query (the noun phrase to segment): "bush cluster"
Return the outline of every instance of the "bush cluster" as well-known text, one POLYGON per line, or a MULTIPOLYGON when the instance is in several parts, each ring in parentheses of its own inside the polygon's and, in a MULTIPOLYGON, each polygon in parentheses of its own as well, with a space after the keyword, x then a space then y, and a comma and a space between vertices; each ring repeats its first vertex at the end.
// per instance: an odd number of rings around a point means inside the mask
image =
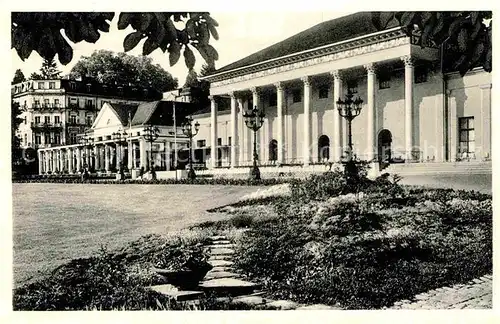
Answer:
POLYGON ((399 300, 410 299, 416 294, 443 286, 467 281, 492 271, 492 219, 491 196, 475 192, 434 189, 419 189, 400 186, 398 177, 389 178, 386 174, 372 182, 362 177, 356 185, 346 188, 342 173, 329 172, 321 176, 313 176, 302 182, 293 180, 291 184, 292 196, 275 199, 272 203, 279 217, 249 224, 250 230, 245 233, 236 249, 235 266, 241 272, 262 283, 277 298, 291 299, 304 303, 325 303, 351 309, 367 309, 387 307, 399 300))

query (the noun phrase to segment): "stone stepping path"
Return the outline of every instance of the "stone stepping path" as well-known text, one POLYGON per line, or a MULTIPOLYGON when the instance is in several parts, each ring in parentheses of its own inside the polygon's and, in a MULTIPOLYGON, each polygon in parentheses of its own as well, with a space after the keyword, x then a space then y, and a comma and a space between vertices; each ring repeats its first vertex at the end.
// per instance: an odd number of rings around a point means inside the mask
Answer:
POLYGON ((260 285, 256 283, 245 280, 242 275, 234 272, 232 268, 233 264, 234 244, 225 236, 215 236, 211 238, 211 243, 205 247, 210 255, 208 262, 214 267, 207 274, 204 279, 200 282, 198 291, 180 291, 171 285, 161 285, 149 287, 149 288, 161 293, 169 296, 177 301, 181 301, 191 304, 196 304, 203 295, 210 294, 214 294, 219 301, 229 301, 234 304, 246 304, 261 309, 268 309, 291 310, 297 309, 304 310, 308 309, 312 310, 341 309, 321 304, 309 305, 302 305, 292 301, 286 300, 273 300, 266 297, 264 292, 260 291, 260 285))

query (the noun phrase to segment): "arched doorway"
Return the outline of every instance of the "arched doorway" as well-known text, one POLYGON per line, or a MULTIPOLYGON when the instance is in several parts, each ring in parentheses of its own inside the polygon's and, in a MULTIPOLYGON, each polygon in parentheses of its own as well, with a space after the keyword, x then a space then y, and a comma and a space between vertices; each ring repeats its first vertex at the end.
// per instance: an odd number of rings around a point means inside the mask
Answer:
POLYGON ((325 135, 321 135, 318 140, 318 158, 320 162, 328 161, 330 157, 330 142, 329 137, 325 135))
POLYGON ((278 148, 278 144, 277 140, 274 139, 269 142, 269 161, 275 162, 276 160, 277 162, 278 148))
POLYGON ((391 150, 392 139, 392 135, 390 131, 386 129, 384 129, 379 132, 378 137, 378 159, 380 164, 385 163, 383 164, 388 164, 392 161, 391 150))
POLYGON ((222 165, 222 152, 221 148, 218 148, 217 151, 217 158, 216 165, 219 167, 223 166, 222 165))

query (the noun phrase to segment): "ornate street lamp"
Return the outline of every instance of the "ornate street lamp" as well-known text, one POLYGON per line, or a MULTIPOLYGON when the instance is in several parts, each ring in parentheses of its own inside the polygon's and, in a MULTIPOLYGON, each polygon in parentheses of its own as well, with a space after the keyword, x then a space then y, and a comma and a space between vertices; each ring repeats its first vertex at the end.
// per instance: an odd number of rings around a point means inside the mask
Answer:
POLYGON ((265 114, 263 109, 259 109, 256 105, 254 108, 247 111, 242 114, 245 119, 245 125, 254 132, 253 155, 253 166, 250 172, 250 178, 256 180, 260 180, 260 171, 257 164, 258 159, 257 146, 256 148, 257 141, 257 137, 256 135, 258 130, 262 127, 264 120, 265 114))
MULTIPOLYGON (((80 145, 82 145, 84 149, 90 149, 93 147, 93 143, 94 139, 87 133, 84 133, 80 138, 80 145)), ((87 155, 86 150, 84 150, 82 156, 84 160, 83 169, 84 171, 82 175, 82 180, 86 180, 89 176, 88 172, 88 168, 90 168, 90 167, 85 161, 87 157, 87 155)), ((90 158, 93 156, 90 154, 88 154, 89 162, 90 164, 90 158)))
POLYGON ((148 167, 151 172, 153 179, 155 179, 156 175, 154 171, 154 167, 152 159, 152 145, 153 143, 159 136, 160 131, 158 127, 151 125, 147 125, 143 130, 142 134, 146 140, 146 141, 150 143, 150 152, 149 156, 150 164, 148 167))
POLYGON ((112 138, 115 143, 116 143, 117 147, 120 146, 120 150, 119 161, 117 161, 118 167, 118 171, 121 176, 122 181, 124 177, 123 152, 121 148, 121 145, 126 143, 127 139, 128 133, 120 128, 117 132, 113 132, 112 134, 112 138))
POLYGON ((345 100, 338 99, 336 103, 340 116, 346 119, 348 123, 348 158, 347 162, 345 166, 345 174, 348 179, 353 179, 351 178, 357 177, 357 168, 354 160, 353 159, 352 131, 352 120, 360 114, 362 106, 363 100, 359 97, 353 100, 353 94, 349 91, 346 96, 345 100))
POLYGON ((189 155, 188 153, 189 165, 188 178, 192 180, 194 180, 196 177, 195 171, 194 171, 192 163, 193 158, 192 157, 192 138, 197 135, 200 125, 197 121, 194 125, 194 130, 193 127, 193 118, 190 116, 188 116, 185 121, 181 126, 182 126, 182 130, 184 134, 184 135, 188 136, 189 140, 188 145, 189 155))

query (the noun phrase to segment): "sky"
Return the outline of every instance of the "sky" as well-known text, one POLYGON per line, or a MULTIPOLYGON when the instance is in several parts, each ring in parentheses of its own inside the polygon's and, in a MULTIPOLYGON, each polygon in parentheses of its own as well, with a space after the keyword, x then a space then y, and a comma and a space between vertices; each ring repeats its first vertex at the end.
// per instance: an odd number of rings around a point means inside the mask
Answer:
MULTIPOLYGON (((211 12, 211 16, 219 23, 218 31, 220 40, 211 39, 210 43, 215 47, 219 54, 219 59, 216 63, 216 67, 219 68, 245 57, 275 43, 285 39, 319 23, 345 15, 352 12, 326 11, 296 12, 236 12, 211 12)), ((96 50, 104 49, 116 52, 123 52, 123 39, 133 30, 130 26, 124 30, 117 30, 117 24, 119 13, 117 12, 110 24, 110 31, 106 33, 101 33, 101 37, 95 44, 82 42, 73 45, 73 60, 65 66, 60 65, 56 58, 60 70, 66 75, 82 56, 89 56, 96 50)), ((168 53, 163 53, 159 48, 149 55, 155 64, 159 64, 167 71, 179 80, 179 86, 183 86, 188 70, 182 57, 175 66, 169 67, 168 53)), ((15 49, 11 49, 12 59, 12 77, 16 69, 21 69, 25 76, 29 77, 31 73, 39 70, 43 59, 35 51, 24 62, 19 58, 15 49)), ((141 55, 143 40, 139 45, 127 54, 136 55, 141 55)), ((198 71, 204 62, 200 55, 195 52, 197 61, 194 70, 198 71)))

